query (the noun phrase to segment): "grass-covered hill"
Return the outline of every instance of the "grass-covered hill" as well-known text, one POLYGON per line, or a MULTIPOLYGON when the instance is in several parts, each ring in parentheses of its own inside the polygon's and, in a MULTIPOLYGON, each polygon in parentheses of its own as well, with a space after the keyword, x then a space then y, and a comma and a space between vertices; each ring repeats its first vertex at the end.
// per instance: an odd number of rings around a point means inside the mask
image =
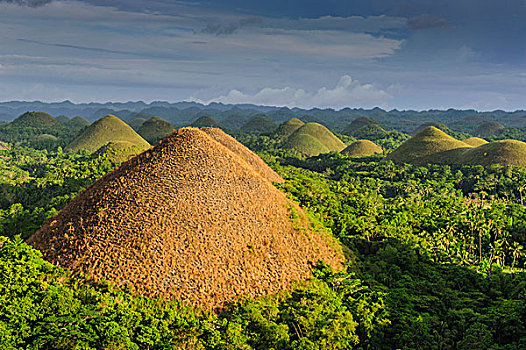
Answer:
POLYGON ((63 124, 55 119, 54 117, 49 114, 41 112, 26 112, 11 122, 8 126, 15 128, 32 128, 49 129, 54 128, 59 129, 63 129, 63 124))
POLYGON ((307 123, 298 129, 283 142, 283 148, 293 150, 301 154, 308 156, 312 156, 330 152, 341 152, 346 146, 343 142, 324 126, 318 123, 310 122, 312 123, 307 123))
POLYGON ((66 146, 65 150, 69 152, 76 152, 83 150, 92 153, 100 148, 110 142, 125 141, 143 150, 148 149, 151 145, 138 134, 128 125, 114 115, 108 115, 98 120, 89 126, 82 130, 80 134, 70 143, 66 146))
POLYGON ((396 149, 387 155, 387 159, 400 163, 419 164, 423 161, 422 158, 442 152, 472 147, 448 135, 443 131, 436 128, 436 127, 431 126, 424 129, 406 141, 396 149))
POLYGON ((167 121, 161 118, 157 117, 152 117, 141 125, 137 131, 143 138, 151 144, 155 144, 161 139, 169 135, 175 131, 172 125, 167 121))
POLYGON ((101 147, 91 155, 91 159, 106 159, 112 163, 117 164, 124 162, 137 155, 144 151, 144 148, 137 146, 137 145, 127 141, 116 141, 114 142, 110 142, 101 147))
POLYGON ((294 132, 305 124, 304 122, 297 118, 292 118, 287 121, 282 123, 278 127, 275 131, 274 134, 277 138, 281 140, 286 138, 290 136, 294 132))
POLYGON ((344 155, 352 158, 365 157, 383 153, 382 148, 377 145, 373 142, 369 140, 357 140, 340 152, 344 155))
POLYGON ((433 127, 442 131, 448 134, 452 133, 451 132, 450 128, 445 125, 445 124, 433 121, 429 121, 421 124, 413 131, 413 135, 417 134, 423 130, 430 127, 433 127))
POLYGON ((496 122, 490 121, 492 122, 487 122, 479 125, 475 131, 475 135, 482 137, 488 137, 496 135, 499 131, 505 128, 502 124, 496 122))
POLYGON ((459 157, 458 164, 467 165, 481 165, 486 166, 494 164, 522 166, 526 166, 526 143, 515 140, 500 140, 498 141, 490 142, 471 149, 465 150, 459 157))
POLYGON ((190 126, 199 128, 203 127, 208 127, 221 128, 221 125, 213 118, 209 116, 201 116, 192 122, 190 126))
POLYGON ((74 136, 75 132, 57 120, 49 114, 41 112, 26 112, 11 122, 9 123, 0 125, 0 141, 18 145, 32 145, 41 149, 47 144, 46 148, 52 148, 65 145, 74 136), (58 142, 49 142, 49 136, 46 142, 41 143, 37 141, 38 135, 46 135, 56 137, 58 142))
POLYGON ((69 118, 68 117, 63 115, 60 115, 55 118, 55 119, 61 123, 64 124, 66 123, 71 119, 69 118))
POLYGON ((147 120, 146 118, 134 118, 127 124, 129 125, 135 130, 137 131, 147 120))
POLYGON ((373 127, 381 129, 383 129, 379 123, 371 117, 365 116, 364 117, 360 117, 355 119, 348 125, 345 128, 342 132, 342 134, 350 136, 359 137, 357 134, 364 128, 367 127, 373 127))
POLYGON ((87 126, 91 124, 88 120, 81 116, 76 116, 71 119, 65 122, 64 125, 69 128, 73 130, 80 130, 87 126))
POLYGON ((256 116, 248 121, 247 123, 242 126, 240 130, 245 133, 252 134, 269 134, 275 131, 277 127, 276 123, 271 120, 265 116, 256 116))
POLYGON ((476 147, 480 146, 489 142, 479 137, 470 137, 461 141, 471 146, 476 147))

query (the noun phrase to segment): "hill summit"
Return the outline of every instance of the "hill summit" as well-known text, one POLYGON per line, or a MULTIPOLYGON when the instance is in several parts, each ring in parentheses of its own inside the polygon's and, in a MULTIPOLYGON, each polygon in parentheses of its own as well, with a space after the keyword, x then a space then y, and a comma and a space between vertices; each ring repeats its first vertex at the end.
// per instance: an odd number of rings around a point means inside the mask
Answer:
POLYGON ((313 122, 305 124, 299 128, 288 137, 283 144, 283 148, 294 150, 299 153, 308 156, 315 156, 323 153, 334 152, 340 152, 346 147, 345 144, 328 129, 323 125, 313 122))
POLYGON ((71 152, 77 152, 81 150, 85 150, 91 153, 110 142, 120 142, 125 141, 135 146, 139 149, 144 150, 150 147, 150 145, 128 125, 114 115, 108 115, 98 120, 81 131, 81 132, 70 144, 66 146, 65 150, 71 152))
POLYGON ((140 135, 151 144, 155 144, 161 139, 167 136, 175 131, 172 125, 167 121, 159 117, 152 117, 146 121, 139 127, 137 132, 140 135))
POLYGON ((357 140, 343 150, 341 154, 354 158, 371 156, 375 154, 379 154, 383 153, 382 148, 377 145, 373 142, 369 140, 357 140))
POLYGON ((8 124, 12 127, 21 128, 53 128, 62 129, 65 127, 59 121, 49 114, 42 112, 26 112, 8 124))
POLYGON ((241 296, 253 297, 273 293, 288 287, 291 282, 310 277, 311 265, 321 259, 337 268, 341 267, 341 255, 338 244, 311 230, 311 225, 300 208, 290 203, 284 195, 242 158, 204 131, 196 128, 182 128, 161 141, 154 147, 124 163, 117 169, 101 178, 77 197, 29 239, 28 243, 41 250, 47 260, 87 274, 95 281, 105 279, 117 285, 130 285, 137 294, 183 300, 206 309, 214 309, 241 296))
POLYGON ((471 146, 448 135, 443 131, 431 126, 422 130, 414 136, 409 139, 388 155, 387 158, 396 162, 403 163, 419 164, 421 160, 427 162, 426 157, 443 152, 465 148, 470 148, 471 146))
POLYGON ((306 123, 297 118, 292 118, 287 121, 280 124, 274 134, 276 136, 280 139, 283 139, 288 137, 294 132, 306 123))

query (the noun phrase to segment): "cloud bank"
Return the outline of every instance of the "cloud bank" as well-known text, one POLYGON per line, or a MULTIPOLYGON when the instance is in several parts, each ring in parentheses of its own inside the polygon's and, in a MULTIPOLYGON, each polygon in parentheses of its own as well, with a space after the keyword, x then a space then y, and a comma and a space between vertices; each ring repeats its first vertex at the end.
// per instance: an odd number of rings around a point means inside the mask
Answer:
POLYGON ((206 100, 193 97, 188 100, 208 104, 214 102, 219 102, 227 104, 250 104, 307 108, 311 108, 318 107, 323 108, 328 107, 339 108, 359 106, 364 107, 385 106, 387 102, 391 97, 387 92, 371 84, 362 84, 360 81, 354 80, 348 75, 343 75, 334 88, 321 87, 316 92, 308 92, 302 89, 298 89, 290 87, 278 88, 264 88, 252 95, 244 93, 236 89, 232 90, 225 95, 206 100))

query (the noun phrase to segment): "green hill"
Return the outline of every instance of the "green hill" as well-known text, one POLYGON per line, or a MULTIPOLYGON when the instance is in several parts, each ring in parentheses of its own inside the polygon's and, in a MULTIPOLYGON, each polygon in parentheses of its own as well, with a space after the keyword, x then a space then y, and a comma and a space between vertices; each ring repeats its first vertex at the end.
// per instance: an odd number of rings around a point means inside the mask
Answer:
POLYGON ((92 154, 91 158, 93 159, 101 157, 106 158, 115 163, 121 163, 143 152, 143 149, 127 141, 117 141, 115 142, 110 142, 100 148, 92 154))
POLYGON ((273 121, 264 116, 256 116, 248 121, 247 123, 242 126, 240 130, 246 133, 255 134, 269 134, 276 130, 277 126, 273 121))
POLYGON ((316 123, 306 123, 287 138, 283 144, 283 148, 294 150, 301 154, 308 156, 313 156, 333 151, 338 152, 342 151, 347 146, 329 130, 323 125, 316 123))
POLYGON ((350 136, 356 136, 356 133, 361 129, 368 126, 373 126, 373 124, 377 128, 383 129, 379 123, 373 119, 369 117, 359 117, 352 121, 342 132, 342 134, 350 136))
POLYGON ((209 116, 202 116, 192 122, 191 126, 200 128, 203 127, 210 127, 221 128, 221 125, 213 118, 209 116))
POLYGON ((73 130, 80 130, 85 127, 91 124, 90 122, 83 117, 79 116, 77 116, 67 121, 65 124, 67 127, 73 130))
POLYGON ((161 118, 157 117, 152 117, 141 125, 141 126, 137 131, 139 135, 140 135, 151 144, 155 144, 161 139, 169 135, 175 131, 172 125, 167 121, 161 118))
POLYGON ((44 129, 53 128, 62 129, 64 128, 63 124, 58 121, 51 115, 43 112, 26 112, 14 120, 9 124, 10 127, 23 128, 40 128, 44 129))
POLYGON ((478 137, 472 137, 468 138, 461 141, 473 147, 477 147, 488 143, 488 141, 478 137))
POLYGON ((383 153, 382 148, 377 145, 373 142, 369 140, 359 140, 354 142, 343 150, 341 153, 346 156, 355 158, 371 156, 375 154, 379 154, 383 153))
POLYGON ((476 129, 475 134, 481 137, 488 137, 496 135, 500 130, 505 128, 503 125, 497 122, 487 122, 482 124, 476 129))
POLYGON ((470 148, 471 146, 448 135, 442 131, 432 126, 426 128, 406 141, 386 157, 386 158, 398 163, 423 164, 429 162, 434 162, 424 158, 431 155, 435 155, 439 153, 454 150, 465 148, 470 148))
POLYGON ((129 122, 128 125, 130 125, 133 129, 137 131, 147 120, 146 118, 135 118, 129 122))
POLYGON ((526 166, 526 143, 515 140, 502 140, 484 144, 478 147, 465 150, 459 157, 459 163, 465 165, 479 165, 486 166, 494 164, 522 166, 526 166))
POLYGON ((110 142, 125 141, 143 150, 149 149, 150 145, 128 125, 118 118, 113 115, 108 115, 98 120, 81 131, 81 132, 70 144, 66 146, 65 150, 71 152, 76 152, 83 150, 93 153, 101 147, 110 142))
POLYGON ((29 141, 30 146, 38 149, 42 149, 53 148, 57 146, 59 142, 59 139, 55 136, 48 134, 42 134, 32 137, 29 141))
POLYGON ((55 119, 60 122, 60 123, 65 124, 69 121, 70 121, 70 118, 66 117, 68 116, 61 115, 59 117, 58 115, 55 119))
POLYGON ((414 130, 413 135, 415 135, 422 131, 423 130, 430 127, 434 127, 435 128, 443 131, 448 134, 452 131, 444 124, 438 122, 430 121, 422 124, 414 130))
POLYGON ((277 129, 274 133, 275 136, 280 139, 284 139, 288 137, 298 129, 304 125, 305 123, 299 119, 297 118, 291 118, 291 119, 279 125, 277 129))

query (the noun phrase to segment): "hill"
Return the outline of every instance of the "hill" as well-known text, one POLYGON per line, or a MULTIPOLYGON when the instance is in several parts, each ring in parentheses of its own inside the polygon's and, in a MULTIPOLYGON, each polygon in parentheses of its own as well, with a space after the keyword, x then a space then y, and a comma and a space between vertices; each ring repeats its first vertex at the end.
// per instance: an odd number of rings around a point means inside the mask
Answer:
POLYGON ((487 122, 482 124, 476 129, 475 134, 481 137, 488 137, 496 135, 500 130, 505 128, 503 125, 497 122, 487 122))
POLYGON ((413 135, 415 135, 422 131, 423 130, 430 127, 433 127, 440 130, 446 132, 444 133, 450 134, 451 130, 444 124, 437 122, 431 121, 423 123, 414 130, 413 135))
POLYGON ((275 131, 277 127, 276 123, 264 116, 256 116, 248 121, 247 123, 242 126, 240 130, 243 132, 253 134, 269 134, 275 131))
POLYGON ((292 118, 287 121, 279 125, 277 129, 274 133, 275 136, 279 139, 284 139, 288 137, 298 129, 305 124, 304 122, 297 118, 292 118))
POLYGON ((465 150, 459 157, 459 163, 465 165, 479 165, 486 166, 494 164, 499 164, 504 166, 508 165, 521 166, 526 166, 526 143, 515 140, 501 140, 496 142, 487 143, 472 149, 465 150))
POLYGON ((144 149, 134 144, 127 141, 117 141, 113 142, 110 142, 106 144, 93 153, 91 156, 92 159, 99 158, 104 158, 109 160, 113 163, 118 164, 128 160, 144 151, 144 149))
POLYGON ((87 126, 91 124, 88 120, 81 116, 77 116, 73 118, 64 123, 65 126, 73 130, 80 130, 87 126))
POLYGON ((322 259, 336 268, 341 268, 341 250, 335 242, 311 230, 311 225, 300 208, 290 203, 285 196, 241 158, 203 131, 195 128, 183 128, 103 177, 79 195, 27 241, 43 252, 45 259, 69 268, 74 271, 87 273, 95 282, 104 279, 117 285, 129 285, 135 293, 147 296, 183 300, 206 309, 221 307, 241 296, 253 297, 276 292, 289 287, 291 282, 310 278, 311 264, 322 259))
POLYGON ((53 128, 62 129, 64 128, 63 124, 58 121, 52 116, 49 114, 41 112, 26 112, 14 120, 9 124, 10 127, 21 128, 37 128, 46 129, 53 128))
POLYGON ((128 125, 118 118, 112 115, 108 115, 98 120, 83 130, 81 132, 70 144, 65 147, 65 150, 69 152, 76 152, 83 150, 93 153, 101 147, 110 142, 125 141, 138 147, 143 150, 147 149, 151 146, 128 125))
POLYGON ((175 131, 172 125, 167 121, 161 118, 157 117, 152 117, 141 125, 138 130, 138 134, 151 144, 155 144, 161 139, 167 136, 175 131))
POLYGON ((360 117, 355 119, 348 125, 345 128, 342 132, 342 134, 350 136, 356 136, 355 134, 361 129, 367 126, 374 126, 378 127, 383 130, 383 129, 377 121, 370 117, 364 116, 366 117, 360 117))
POLYGON ((133 129, 137 131, 147 120, 148 119, 142 118, 135 118, 129 122, 128 125, 130 125, 133 129))
POLYGON ((386 158, 398 163, 422 164, 430 161, 424 157, 427 157, 442 152, 472 147, 454 138, 442 131, 432 126, 426 128, 406 141, 386 157, 386 158))
POLYGON ((368 140, 357 140, 340 152, 342 154, 349 157, 362 157, 371 156, 375 154, 379 154, 383 153, 382 148, 377 145, 373 142, 368 140))
POLYGON ((234 138, 218 128, 210 128, 206 127, 201 129, 201 130, 205 132, 215 140, 239 156, 261 175, 268 180, 272 182, 276 182, 280 183, 285 181, 277 174, 259 157, 253 152, 239 142, 234 138))
POLYGON ((199 128, 204 127, 209 127, 220 128, 221 126, 215 119, 209 116, 202 116, 192 122, 191 126, 199 128))
POLYGON ((71 119, 69 118, 68 117, 63 115, 60 115, 55 118, 55 119, 60 122, 60 123, 65 124, 71 119))
POLYGON ((475 137, 471 137, 463 140, 461 141, 473 147, 477 147, 487 143, 489 142, 481 138, 475 137))
POLYGON ((308 156, 313 156, 333 151, 335 152, 339 152, 347 146, 329 130, 321 124, 311 122, 303 125, 284 141, 282 148, 294 150, 301 154, 308 156))

